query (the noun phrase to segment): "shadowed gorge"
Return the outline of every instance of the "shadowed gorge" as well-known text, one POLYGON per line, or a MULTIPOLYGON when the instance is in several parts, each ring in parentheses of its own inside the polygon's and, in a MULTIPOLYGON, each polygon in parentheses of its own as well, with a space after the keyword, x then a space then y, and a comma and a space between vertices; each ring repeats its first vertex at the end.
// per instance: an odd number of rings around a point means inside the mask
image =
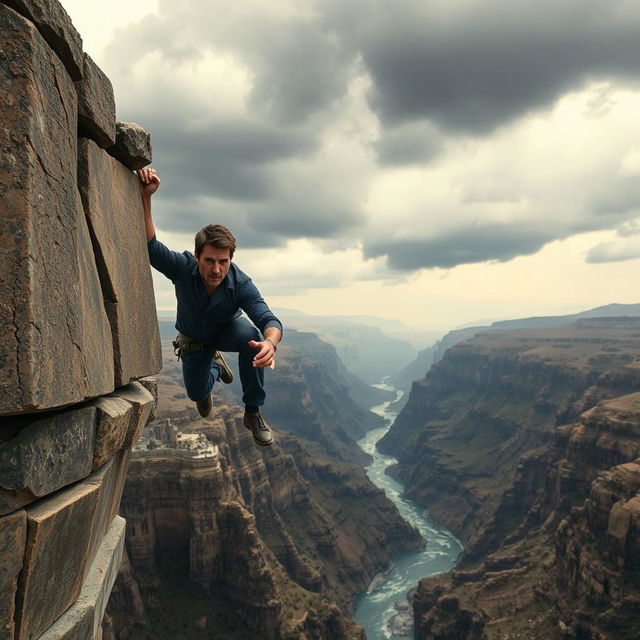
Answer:
MULTIPOLYGON (((168 359, 159 379, 159 404, 155 422, 147 430, 147 435, 179 427, 181 433, 203 433, 216 455, 198 459, 183 449, 140 446, 134 452, 121 509, 130 526, 127 542, 127 564, 123 567, 109 605, 106 638, 208 637, 212 632, 228 638, 361 638, 362 630, 349 619, 355 594, 367 588, 374 576, 387 569, 390 557, 400 549, 417 548, 423 543, 418 533, 402 520, 383 492, 372 485, 361 467, 330 457, 334 450, 324 451, 330 429, 323 428, 311 402, 303 402, 311 394, 304 377, 298 377, 302 362, 314 374, 315 396, 335 397, 323 380, 332 373, 312 358, 328 351, 335 369, 335 352, 311 334, 299 348, 283 348, 277 385, 299 400, 289 407, 288 423, 307 435, 305 441, 277 426, 276 444, 268 451, 259 450, 242 424, 242 409, 224 404, 219 397, 210 418, 202 421, 195 414, 192 403, 175 393, 175 363, 168 359)), ((349 421, 351 406, 331 405, 335 424, 349 421)), ((355 452, 356 443, 349 439, 345 451, 355 452)), ((372 424, 383 422, 372 415, 372 424)), ((167 346, 166 358, 174 358, 167 346)))

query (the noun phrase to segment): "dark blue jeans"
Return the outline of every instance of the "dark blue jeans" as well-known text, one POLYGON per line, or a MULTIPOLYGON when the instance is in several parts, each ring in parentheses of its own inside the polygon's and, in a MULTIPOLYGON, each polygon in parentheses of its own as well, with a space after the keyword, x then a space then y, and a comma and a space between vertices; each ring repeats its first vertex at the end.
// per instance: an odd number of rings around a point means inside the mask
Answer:
MULTIPOLYGON (((250 340, 261 341, 258 330, 245 318, 240 317, 223 326, 215 338, 214 349, 223 352, 238 352, 238 365, 243 393, 243 403, 247 406, 258 407, 263 405, 265 400, 264 379, 264 368, 253 367, 252 361, 258 350, 247 345, 250 340)), ((182 360, 182 369, 184 382, 188 397, 194 402, 204 399, 211 391, 215 382, 219 380, 220 374, 219 367, 214 363, 212 350, 193 352, 185 355, 182 360)))

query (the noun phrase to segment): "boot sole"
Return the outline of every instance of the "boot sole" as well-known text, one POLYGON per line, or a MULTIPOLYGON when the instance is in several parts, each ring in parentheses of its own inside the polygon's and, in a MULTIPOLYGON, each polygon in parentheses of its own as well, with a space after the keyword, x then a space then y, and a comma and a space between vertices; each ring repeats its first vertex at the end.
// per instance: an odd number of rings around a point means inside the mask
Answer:
POLYGON ((224 358, 220 352, 216 351, 214 354, 214 360, 220 367, 220 379, 223 383, 227 384, 231 384, 233 381, 233 374, 231 370, 227 364, 224 358))
POLYGON ((243 424, 243 425, 247 430, 251 432, 253 437, 253 441, 258 445, 264 447, 270 446, 273 444, 274 440, 273 435, 271 441, 267 442, 262 442, 256 439, 251 428, 243 424))

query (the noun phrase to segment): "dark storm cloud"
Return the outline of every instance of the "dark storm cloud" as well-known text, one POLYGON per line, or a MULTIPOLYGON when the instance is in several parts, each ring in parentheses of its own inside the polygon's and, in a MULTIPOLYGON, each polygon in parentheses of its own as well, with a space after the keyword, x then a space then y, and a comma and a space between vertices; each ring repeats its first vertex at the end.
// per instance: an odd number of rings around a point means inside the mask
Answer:
MULTIPOLYGON (((247 113, 236 115, 227 111, 211 119, 201 96, 178 83, 150 82, 143 103, 126 97, 119 105, 119 118, 139 120, 152 134, 154 164, 163 177, 163 186, 156 197, 158 226, 167 231, 192 231, 214 219, 231 227, 245 247, 275 247, 294 237, 327 238, 338 236, 362 221, 356 196, 346 180, 335 190, 324 175, 301 171, 288 176, 293 164, 302 167, 316 155, 324 133, 333 123, 332 116, 324 111, 345 95, 354 70, 349 67, 353 52, 342 49, 333 33, 320 27, 315 16, 292 14, 285 19, 257 6, 254 13, 249 7, 228 10, 219 3, 196 0, 180 3, 160 3, 160 14, 121 30, 108 52, 125 80, 134 84, 139 76, 131 75, 132 61, 144 61, 151 73, 176 77, 186 66, 200 63, 207 54, 230 56, 250 72, 247 113), (296 178, 301 184, 291 185, 296 178)), ((211 112, 216 113, 217 95, 211 95, 211 112)))
POLYGON ((265 113, 281 123, 304 121, 307 117, 328 107, 345 93, 352 74, 350 64, 353 54, 340 48, 331 33, 322 30, 317 22, 305 22, 296 24, 279 24, 271 28, 269 34, 261 33, 245 51, 244 55, 251 60, 253 68, 258 71, 251 95, 251 104, 260 112, 265 113))
POLYGON ((195 193, 205 196, 214 196, 234 200, 258 200, 271 197, 274 191, 268 171, 269 165, 280 160, 295 157, 305 157, 314 147, 316 142, 310 137, 298 132, 250 122, 229 120, 211 125, 204 125, 197 131, 186 130, 182 124, 166 118, 156 120, 152 117, 149 125, 145 124, 153 133, 152 139, 155 158, 163 170, 180 177, 173 185, 173 195, 191 195, 195 193))
POLYGON ((443 146, 440 136, 433 130, 423 126, 419 123, 411 124, 398 127, 388 128, 382 131, 381 136, 373 145, 379 161, 382 165, 395 166, 426 163, 436 158, 442 150, 443 146))
MULTIPOLYGON (((237 202, 217 201, 210 201, 194 199, 175 199, 167 197, 156 200, 154 212, 154 218, 160 228, 164 230, 192 235, 202 227, 211 224, 222 224, 226 226, 232 231, 238 242, 238 246, 245 249, 282 247, 286 243, 287 237, 283 234, 270 233, 253 225, 251 216, 248 212, 250 207, 237 202)), ((181 247, 171 247, 175 250, 194 250, 191 241, 187 246, 181 247)), ((163 179, 163 189, 166 184, 163 179)))
POLYGON ((254 216, 254 226, 257 231, 264 231, 271 235, 279 237, 300 237, 328 239, 340 236, 362 222, 362 214, 356 209, 350 208, 348 203, 338 204, 331 204, 321 201, 301 203, 296 207, 294 203, 283 203, 279 206, 263 209, 259 215, 254 216))
POLYGON ((338 205, 331 206, 320 199, 316 202, 302 203, 297 208, 285 200, 264 203, 259 201, 247 202, 193 198, 175 198, 173 192, 173 180, 164 178, 161 189, 169 193, 163 198, 157 197, 153 218, 162 230, 190 234, 208 224, 224 224, 230 228, 243 248, 270 248, 283 246, 288 239, 302 237, 328 239, 343 235, 360 222, 360 213, 344 204, 341 209, 338 205))
POLYGON ((299 14, 292 12, 285 18, 276 11, 271 15, 268 4, 253 6, 249 3, 235 11, 214 0, 185 0, 181 2, 162 2, 159 15, 147 17, 144 21, 121 30, 109 52, 125 65, 151 51, 162 51, 163 59, 172 64, 201 59, 206 52, 230 53, 252 71, 250 102, 253 109, 280 123, 297 124, 326 109, 345 94, 353 74, 351 63, 358 55, 352 48, 342 46, 333 30, 323 26, 317 15, 304 11, 299 14))
MULTIPOLYGON (((598 0, 542 1, 533 3, 528 0, 468 2, 450 2, 445 11, 440 4, 400 0, 393 3, 350 2, 353 11, 363 11, 362 24, 342 32, 345 42, 351 39, 373 81, 370 97, 371 104, 386 125, 426 118, 449 130, 477 133, 486 133, 531 111, 549 106, 565 92, 578 88, 589 79, 638 78, 640 53, 640 7, 630 2, 606 3, 598 0)), ((338 32, 343 24, 350 25, 343 3, 333 2, 327 12, 328 20, 338 32)))
POLYGON ((495 260, 504 262, 521 255, 533 254, 548 242, 554 239, 554 233, 530 229, 518 229, 501 225, 487 225, 480 227, 470 225, 433 238, 391 240, 369 245, 365 251, 365 256, 370 258, 386 255, 391 268, 401 271, 411 271, 423 268, 451 268, 457 265, 495 260))
MULTIPOLYGON (((160 14, 119 32, 111 51, 123 71, 145 55, 167 76, 178 74, 185 64, 197 63, 207 54, 230 57, 248 68, 248 114, 222 113, 212 124, 201 98, 179 88, 168 92, 159 80, 143 98, 127 102, 125 79, 116 93, 126 106, 124 119, 137 119, 152 132, 155 162, 164 179, 158 197, 158 226, 167 231, 192 231, 213 220, 229 225, 245 247, 274 247, 296 237, 363 240, 367 256, 389 255, 389 264, 400 271, 510 258, 535 252, 546 243, 579 230, 607 228, 628 220, 639 192, 628 181, 584 199, 584 220, 576 222, 576 211, 550 216, 542 232, 535 204, 524 223, 461 228, 439 237, 384 242, 368 237, 363 209, 372 182, 347 169, 339 181, 330 179, 330 168, 317 161, 325 134, 348 137, 344 130, 353 125, 340 121, 342 103, 356 79, 369 78, 368 102, 380 119, 380 139, 370 143, 381 166, 419 165, 435 161, 454 133, 485 134, 528 113, 551 106, 558 97, 592 79, 637 79, 640 72, 640 6, 627 0, 611 3, 598 0, 519 0, 505 1, 443 0, 311 0, 313 11, 302 1, 299 13, 290 7, 270 15, 266 3, 231 5, 213 0, 193 0, 160 3, 160 14)), ((571 201, 573 194, 559 194, 557 202, 571 201)), ((539 195, 526 193, 522 198, 534 202, 539 195)), ((211 95, 211 112, 218 97, 211 95)))

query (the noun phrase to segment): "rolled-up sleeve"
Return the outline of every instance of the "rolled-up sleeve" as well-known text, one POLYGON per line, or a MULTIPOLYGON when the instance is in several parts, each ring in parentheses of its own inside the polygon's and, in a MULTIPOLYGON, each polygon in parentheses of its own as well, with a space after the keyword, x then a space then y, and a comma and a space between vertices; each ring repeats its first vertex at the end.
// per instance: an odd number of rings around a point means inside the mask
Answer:
POLYGON ((240 307, 247 315, 259 330, 264 333, 264 330, 270 327, 277 327, 283 334, 283 326, 279 319, 275 316, 266 303, 257 288, 251 280, 249 280, 240 286, 238 293, 238 302, 240 307))
POLYGON ((153 267, 162 273, 168 278, 174 282, 181 270, 188 268, 190 262, 187 256, 169 249, 154 236, 148 243, 148 251, 150 263, 153 267))

